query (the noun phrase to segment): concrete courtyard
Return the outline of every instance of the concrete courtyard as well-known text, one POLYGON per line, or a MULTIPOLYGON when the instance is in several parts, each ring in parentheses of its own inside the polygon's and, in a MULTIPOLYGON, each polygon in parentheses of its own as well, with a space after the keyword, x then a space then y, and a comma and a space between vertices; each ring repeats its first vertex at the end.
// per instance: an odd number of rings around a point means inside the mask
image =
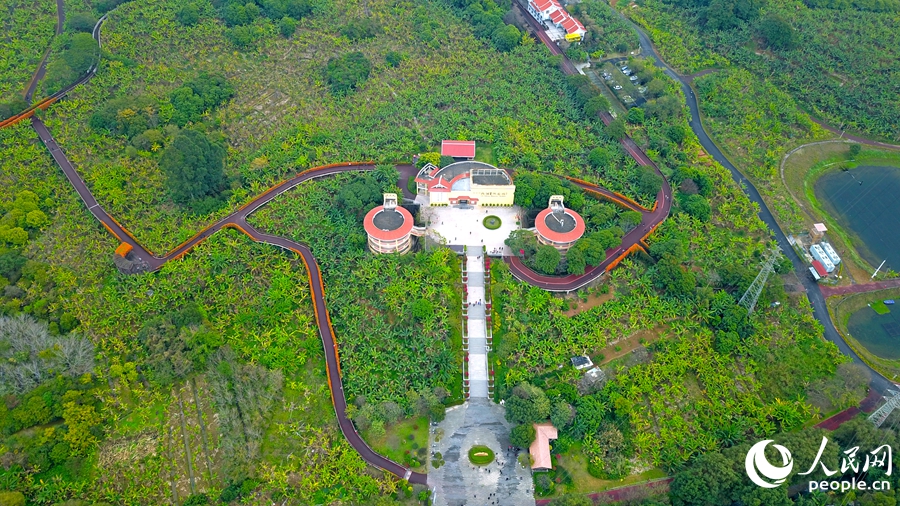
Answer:
POLYGON ((431 437, 432 445, 431 452, 441 452, 444 464, 435 469, 429 465, 428 482, 434 489, 434 504, 441 506, 482 505, 490 504, 523 506, 535 504, 530 467, 524 467, 516 460, 515 453, 506 451, 510 444, 508 436, 512 426, 505 421, 503 407, 493 403, 485 398, 473 398, 462 405, 449 408, 444 421, 440 423, 431 437), (495 460, 488 465, 478 466, 471 464, 468 458, 468 450, 476 445, 486 445, 495 452, 495 460))
POLYGON ((508 255, 512 253, 504 243, 512 231, 520 228, 519 217, 521 210, 518 206, 506 207, 486 207, 476 206, 467 208, 460 208, 456 206, 437 207, 423 206, 420 211, 421 216, 428 225, 430 235, 439 235, 447 245, 482 245, 486 247, 489 255, 508 255), (497 216, 501 221, 501 227, 495 230, 486 229, 482 222, 489 215, 497 216))

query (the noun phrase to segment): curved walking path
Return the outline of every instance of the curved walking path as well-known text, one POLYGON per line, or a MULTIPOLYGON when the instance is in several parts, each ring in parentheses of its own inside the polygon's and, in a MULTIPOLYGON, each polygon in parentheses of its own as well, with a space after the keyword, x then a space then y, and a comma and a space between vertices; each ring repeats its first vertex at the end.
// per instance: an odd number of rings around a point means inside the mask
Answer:
MULTIPOLYGON (((870 387, 883 394, 888 389, 897 386, 868 365, 850 348, 837 331, 828 313, 824 295, 818 284, 807 275, 808 267, 797 255, 754 185, 738 171, 712 140, 702 125, 698 101, 690 84, 690 79, 679 74, 663 60, 644 31, 617 11, 620 16, 637 32, 641 45, 641 56, 651 59, 666 75, 679 82, 691 114, 689 124, 705 151, 719 163, 729 170, 734 180, 744 191, 751 200, 760 206, 759 218, 768 226, 785 255, 790 259, 799 279, 804 286, 813 309, 813 316, 823 325, 825 338, 837 345, 841 352, 868 370, 871 378, 870 387)), ((514 4, 522 12, 533 30, 550 51, 563 59, 562 68, 565 73, 574 73, 575 69, 556 44, 551 41, 533 18, 515 0, 514 4)), ((650 165, 660 172, 630 138, 626 137, 622 142, 628 152, 642 165, 650 165)), ((885 147, 885 143, 844 135, 852 140, 870 145, 885 147)), ((532 282, 533 277, 519 277, 525 281, 542 287, 552 281, 543 279, 532 282)), ((602 272, 597 272, 599 266, 592 269, 590 273, 596 279, 602 272)), ((560 285, 566 285, 565 278, 555 278, 560 285)), ((672 194, 665 177, 664 190, 672 194)), ((671 206, 671 199, 663 201, 666 206, 671 206)))
MULTIPOLYGON (((416 484, 427 485, 427 474, 414 472, 376 453, 361 437, 345 413, 347 404, 343 389, 338 349, 325 300, 325 290, 320 268, 308 246, 287 239, 260 232, 245 222, 248 216, 281 194, 308 180, 350 171, 363 171, 374 170, 374 164, 369 162, 338 164, 317 167, 303 172, 274 186, 227 216, 207 227, 163 256, 156 256, 136 240, 133 235, 103 209, 41 120, 32 114, 42 103, 48 106, 76 87, 90 80, 96 73, 98 65, 96 63, 82 78, 34 107, 25 115, 15 121, 30 117, 32 126, 92 215, 117 239, 131 246, 133 252, 150 271, 158 271, 166 262, 180 258, 214 233, 224 228, 237 229, 255 241, 276 246, 296 253, 302 260, 307 270, 317 326, 326 357, 326 371, 333 404, 340 429, 349 443, 366 462, 416 484)), ((103 16, 95 25, 93 36, 100 44, 100 29, 107 16, 103 16)), ((43 74, 40 68, 29 89, 31 93, 43 74)), ((63 0, 58 0, 61 26, 63 17, 60 4, 63 0)))
MULTIPOLYGON (((308 180, 344 172, 374 170, 374 165, 369 162, 328 165, 310 169, 269 189, 234 212, 207 227, 163 256, 158 258, 142 245, 120 224, 102 208, 41 120, 33 115, 35 109, 44 109, 76 87, 92 78, 98 67, 96 63, 82 78, 31 108, 13 122, 30 117, 34 129, 89 210, 111 234, 130 246, 150 271, 158 270, 168 261, 180 258, 211 235, 225 227, 239 230, 255 241, 281 247, 299 255, 307 268, 317 324, 326 357, 326 370, 336 416, 343 435, 364 460, 412 483, 426 484, 428 475, 414 472, 374 452, 359 435, 345 413, 346 401, 343 390, 337 344, 326 305, 321 271, 311 251, 307 246, 285 238, 263 233, 247 224, 245 218, 281 194, 308 180)), ((643 247, 643 240, 668 216, 671 209, 671 187, 663 175, 663 184, 652 210, 641 209, 642 223, 626 235, 618 249, 608 253, 603 263, 580 277, 550 278, 538 275, 513 258, 510 262, 511 271, 525 281, 548 290, 565 291, 592 281, 614 266, 629 253, 643 247)), ((700 123, 697 102, 687 82, 667 66, 655 53, 650 56, 683 86, 692 114, 691 125, 706 150, 731 171, 736 181, 743 183, 750 198, 760 204, 760 216, 770 227, 799 272, 805 272, 805 268, 790 247, 755 188, 728 161, 711 141, 700 123)), ((825 327, 827 337, 838 345, 843 352, 868 368, 840 338, 827 315, 821 292, 808 288, 808 294, 814 306, 814 314, 825 327)), ((629 137, 621 139, 624 149, 640 164, 651 167, 662 176, 660 170, 629 137)), ((553 53, 562 56, 562 70, 570 75, 577 72, 574 66, 538 27, 535 31, 553 53)), ((613 199, 627 206, 638 205, 624 197, 583 181, 575 181, 582 187, 613 199)), ((872 373, 872 386, 882 392, 892 384, 869 368, 872 373)), ((105 15, 97 23, 93 31, 94 38, 100 43, 100 30, 105 19, 105 15)), ((646 35, 638 29, 643 48, 652 48, 646 35)), ((612 118, 604 112, 601 119, 608 124, 612 118)), ((60 26, 64 15, 60 6, 60 26)), ((526 20, 536 23, 526 12, 526 20)), ((804 284, 813 283, 801 276, 804 284)), ((32 90, 39 78, 28 88, 32 90)), ((401 171, 409 168, 401 165, 401 171)))
MULTIPOLYGON (((599 265, 588 267, 583 275, 549 276, 538 274, 526 266, 518 256, 504 257, 513 275, 523 281, 549 291, 568 292, 578 289, 595 280, 614 267, 629 254, 643 248, 644 241, 670 214, 672 202, 672 192, 670 184, 658 167, 636 144, 630 137, 626 136, 620 142, 627 153, 641 165, 650 167, 661 177, 663 182, 657 197, 653 209, 648 210, 623 195, 610 191, 588 182, 572 178, 567 178, 583 189, 613 201, 630 209, 641 213, 642 217, 640 224, 624 235, 620 245, 615 249, 607 250, 606 257, 599 265)), ((566 75, 575 75, 579 72, 555 43, 551 41, 543 29, 517 0, 512 3, 517 7, 529 24, 530 28, 552 53, 562 58, 561 69, 566 75)), ((599 115, 605 124, 609 124, 613 119, 606 111, 599 115)))
POLYGON ((161 257, 155 256, 141 244, 120 224, 102 208, 40 119, 31 117, 33 127, 90 212, 113 236, 132 247, 132 251, 143 261, 150 271, 159 270, 165 263, 182 257, 213 234, 225 228, 238 229, 254 241, 276 246, 293 252, 300 256, 307 270, 318 332, 324 348, 328 381, 337 420, 343 434, 350 444, 366 462, 417 484, 426 484, 427 475, 415 472, 374 452, 356 431, 352 423, 345 414, 347 404, 343 389, 337 343, 331 323, 325 300, 325 290, 320 268, 308 246, 285 238, 260 232, 245 221, 248 216, 285 192, 308 180, 350 171, 363 171, 374 170, 375 166, 371 163, 352 163, 324 166, 308 170, 271 188, 232 213, 202 230, 194 236, 161 257))

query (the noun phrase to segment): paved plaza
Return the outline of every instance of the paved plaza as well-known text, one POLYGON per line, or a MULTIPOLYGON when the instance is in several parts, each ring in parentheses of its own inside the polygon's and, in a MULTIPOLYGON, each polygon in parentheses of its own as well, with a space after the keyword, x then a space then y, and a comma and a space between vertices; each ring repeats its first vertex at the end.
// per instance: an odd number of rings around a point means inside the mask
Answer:
MULTIPOLYGON (((495 255, 494 251, 499 250, 504 255, 509 255, 511 250, 503 243, 509 236, 511 232, 519 228, 519 215, 522 209, 517 206, 507 207, 488 207, 478 206, 463 208, 456 206, 441 206, 437 207, 423 206, 420 211, 421 217, 428 225, 430 234, 440 236, 446 245, 468 245, 471 251, 472 245, 485 246, 489 255, 495 255), (483 226, 482 221, 489 215, 497 216, 501 221, 501 227, 495 230, 489 230, 483 226)), ((416 202, 421 202, 428 198, 419 196, 416 202)))
POLYGON ((487 399, 475 397, 462 405, 453 407, 447 410, 445 419, 431 436, 433 452, 440 452, 445 463, 436 469, 429 467, 428 482, 434 489, 434 504, 442 506, 487 505, 493 503, 504 506, 513 505, 518 506, 535 505, 530 467, 523 467, 517 460, 514 452, 508 452, 510 424, 505 420, 503 407, 492 403, 487 399), (484 466, 475 466, 468 461, 468 450, 475 445, 486 445, 494 451, 496 456, 494 462, 484 466))

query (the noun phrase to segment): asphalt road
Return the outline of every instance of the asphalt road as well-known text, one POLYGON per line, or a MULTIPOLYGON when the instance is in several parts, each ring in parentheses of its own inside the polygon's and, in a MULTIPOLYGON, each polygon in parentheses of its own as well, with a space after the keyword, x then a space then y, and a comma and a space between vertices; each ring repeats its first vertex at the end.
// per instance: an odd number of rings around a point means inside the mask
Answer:
MULTIPOLYGON (((809 274, 808 265, 799 258, 754 185, 739 172, 711 139, 702 124, 697 98, 687 79, 676 72, 663 61, 647 36, 638 26, 631 24, 640 37, 642 56, 650 58, 668 75, 680 83, 691 113, 689 124, 706 152, 710 154, 716 161, 728 169, 732 176, 752 201, 758 203, 760 210, 759 217, 769 228, 782 251, 791 261, 813 307, 813 316, 823 325, 825 338, 836 344, 842 353, 852 358, 854 362, 862 365, 869 371, 871 378, 870 386, 882 394, 889 388, 895 388, 893 383, 863 362, 858 356, 846 343, 835 328, 828 313, 824 297, 817 284, 809 274)), ((868 140, 867 144, 880 144, 868 140)))
MULTIPOLYGON (((862 361, 837 332, 828 314, 825 299, 817 284, 809 274, 808 267, 797 255, 754 185, 742 175, 713 142, 704 128, 700 118, 698 101, 688 79, 675 72, 657 53, 648 36, 638 27, 623 17, 639 35, 641 46, 641 56, 649 58, 669 76, 679 82, 691 114, 689 124, 705 150, 718 162, 729 170, 733 178, 753 202, 758 203, 760 210, 759 217, 769 228, 782 251, 791 261, 813 307, 813 316, 823 325, 825 338, 837 345, 841 352, 869 371, 871 379, 870 387, 883 394, 889 388, 896 388, 893 383, 862 361)), ((549 39, 539 25, 516 1, 512 3, 524 13, 532 29, 553 54, 562 56, 561 68, 565 74, 574 74, 576 70, 556 44, 549 39)), ((541 277, 515 259, 510 262, 511 271, 520 279, 540 287, 549 287, 553 282, 547 277, 541 277)), ((641 164, 653 166, 659 174, 658 167, 627 137, 621 141, 628 153, 641 164)), ((560 280, 557 286, 576 286, 578 281, 563 278, 555 278, 560 280)), ((665 177, 665 184, 657 201, 672 193, 665 177)), ((597 272, 599 266, 584 274, 595 279, 604 271, 597 272)), ((662 202, 666 205, 665 214, 659 222, 668 215, 671 200, 670 196, 662 202)), ((637 244, 633 237, 625 236, 623 244, 637 244)), ((602 265, 611 265, 609 255, 602 265)), ((867 144, 878 145, 882 144, 866 140, 867 144)), ((608 117, 604 117, 604 122, 608 124, 608 117)))

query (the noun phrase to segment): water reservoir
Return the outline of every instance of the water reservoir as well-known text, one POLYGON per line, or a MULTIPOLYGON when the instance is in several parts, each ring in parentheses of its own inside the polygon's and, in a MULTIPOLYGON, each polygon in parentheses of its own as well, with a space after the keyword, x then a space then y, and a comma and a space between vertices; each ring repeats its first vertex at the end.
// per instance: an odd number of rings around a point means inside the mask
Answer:
POLYGON ((880 166, 863 166, 847 171, 837 171, 826 174, 816 181, 814 189, 816 197, 826 212, 830 214, 851 237, 857 250, 866 261, 876 267, 885 259, 885 267, 900 272, 900 197, 900 168, 880 166))

